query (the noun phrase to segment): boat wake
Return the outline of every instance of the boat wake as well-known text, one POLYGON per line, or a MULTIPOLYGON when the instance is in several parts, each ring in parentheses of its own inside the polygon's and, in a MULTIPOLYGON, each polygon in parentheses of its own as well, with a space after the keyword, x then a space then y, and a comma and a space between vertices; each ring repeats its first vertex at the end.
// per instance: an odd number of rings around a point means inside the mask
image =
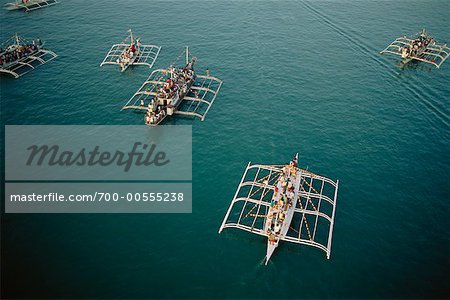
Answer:
POLYGON ((333 21, 330 17, 313 7, 309 1, 300 0, 299 2, 311 13, 316 16, 319 20, 332 29, 367 56, 381 66, 388 69, 389 75, 397 80, 396 82, 409 91, 411 97, 405 97, 405 99, 413 105, 419 104, 429 112, 420 111, 430 124, 434 123, 433 116, 445 125, 445 126, 450 127, 450 113, 439 103, 432 99, 440 99, 439 93, 429 84, 425 84, 416 78, 409 76, 407 81, 404 80, 403 71, 394 69, 392 64, 388 63, 385 59, 378 55, 379 51, 374 47, 367 43, 365 39, 362 36, 350 29, 347 29, 333 21), (414 101, 415 98, 420 101, 414 101))

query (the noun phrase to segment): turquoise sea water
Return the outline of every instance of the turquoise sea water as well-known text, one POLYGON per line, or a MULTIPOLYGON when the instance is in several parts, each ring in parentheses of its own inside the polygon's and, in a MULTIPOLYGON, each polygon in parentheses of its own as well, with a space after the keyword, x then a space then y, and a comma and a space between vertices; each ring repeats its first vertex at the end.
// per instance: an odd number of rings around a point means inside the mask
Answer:
POLYGON ((98 67, 109 47, 122 39, 130 28, 146 42, 163 46, 155 67, 167 67, 187 45, 199 59, 197 70, 211 69, 211 74, 225 80, 222 89, 205 121, 175 118, 168 124, 193 125, 193 186, 194 190, 193 213, 188 215, 112 215, 106 214, 62 215, 2 215, 2 296, 9 298, 369 298, 433 298, 449 296, 450 158, 450 60, 437 69, 414 63, 402 69, 397 67, 398 59, 377 54, 391 41, 402 34, 413 34, 425 28, 440 40, 450 42, 449 18, 450 1, 404 1, 245 1, 98 1, 62 0, 59 5, 29 13, 0 11, 2 41, 16 32, 28 38, 39 37, 60 57, 19 79, 1 76, 1 102, 2 124, 142 124, 142 115, 119 110, 152 71, 145 67, 134 67, 121 74, 114 66, 98 67), (278 164, 287 161, 296 152, 300 152, 300 166, 340 181, 332 255, 329 261, 318 249, 282 244, 267 267, 262 265, 266 244, 265 238, 231 230, 216 234, 247 161, 278 164))

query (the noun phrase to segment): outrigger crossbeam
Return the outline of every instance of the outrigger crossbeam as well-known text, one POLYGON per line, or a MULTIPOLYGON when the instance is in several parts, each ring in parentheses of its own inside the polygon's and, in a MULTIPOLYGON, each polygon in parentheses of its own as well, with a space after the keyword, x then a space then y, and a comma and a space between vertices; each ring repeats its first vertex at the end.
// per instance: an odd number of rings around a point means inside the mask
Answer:
MULTIPOLYGON (((279 240, 318 248, 326 253, 326 258, 330 258, 338 188, 339 182, 296 167, 296 180, 299 184, 293 191, 297 199, 294 203, 294 213, 289 225, 289 229, 285 235, 281 235, 279 240)), ((278 181, 283 171, 283 165, 270 165, 252 164, 249 161, 233 198, 219 229, 219 234, 226 228, 235 228, 266 237, 269 237, 269 230, 266 225, 269 211, 271 208, 278 181)), ((266 257, 266 264, 273 250, 266 257)))
POLYGON ((183 101, 179 109, 174 113, 177 114, 198 117, 203 121, 209 111, 215 100, 217 95, 219 92, 223 82, 219 79, 215 77, 204 75, 197 75, 196 83, 194 85, 191 89, 191 96, 184 97, 183 101))
POLYGON ((43 8, 54 5, 59 3, 58 1, 54 0, 29 0, 25 2, 19 1, 7 3, 3 7, 7 10, 23 10, 27 12, 42 8, 43 8))
MULTIPOLYGON (((406 55, 404 54, 404 50, 411 46, 414 42, 414 39, 404 36, 396 39, 391 43, 383 50, 379 53, 382 54, 387 53, 396 55, 401 56, 405 58, 404 62, 407 62, 411 60, 415 60, 431 64, 439 69, 442 64, 450 55, 450 48, 445 44, 440 44, 435 40, 431 38, 431 43, 428 44, 425 49, 416 55, 412 54, 406 55)), ((424 30, 422 34, 426 34, 424 30)))

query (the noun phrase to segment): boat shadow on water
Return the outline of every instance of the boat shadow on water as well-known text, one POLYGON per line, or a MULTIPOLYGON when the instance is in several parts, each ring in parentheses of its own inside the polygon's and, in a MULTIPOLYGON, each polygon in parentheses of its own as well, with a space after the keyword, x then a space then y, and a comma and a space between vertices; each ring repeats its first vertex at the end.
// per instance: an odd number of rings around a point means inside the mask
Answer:
POLYGON ((402 72, 413 70, 417 70, 418 71, 431 73, 431 72, 436 68, 430 65, 426 65, 417 61, 411 61, 405 64, 403 63, 399 63, 395 65, 400 72, 400 76, 402 72))
MULTIPOLYGON (((241 243, 245 243, 251 245, 267 245, 267 238, 261 237, 256 237, 253 239, 248 239, 247 235, 241 231, 225 231, 221 234, 228 240, 237 241, 241 243)), ((279 245, 280 250, 283 252, 287 251, 287 252, 295 254, 305 254, 305 250, 310 248, 306 247, 298 247, 297 245, 293 244, 284 243, 279 245)), ((264 251, 261 251, 261 258, 258 264, 264 265, 266 260, 264 251)), ((316 255, 319 257, 324 257, 320 252, 316 255)), ((278 252, 274 252, 273 257, 276 257, 278 252)), ((273 261, 269 260, 269 264, 273 261)), ((313 248, 309 250, 314 250, 313 248)), ((310 251, 312 253, 315 251, 310 251)))

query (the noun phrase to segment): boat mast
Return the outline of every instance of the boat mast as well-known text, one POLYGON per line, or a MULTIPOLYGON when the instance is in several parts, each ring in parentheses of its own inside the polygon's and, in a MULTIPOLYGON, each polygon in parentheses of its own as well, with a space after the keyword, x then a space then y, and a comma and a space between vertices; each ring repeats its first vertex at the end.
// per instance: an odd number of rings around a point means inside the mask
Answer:
POLYGON ((189 49, 187 45, 186 47, 186 64, 190 63, 189 62, 189 49))
POLYGON ((20 43, 19 37, 17 32, 15 35, 16 44, 19 45, 20 43))

